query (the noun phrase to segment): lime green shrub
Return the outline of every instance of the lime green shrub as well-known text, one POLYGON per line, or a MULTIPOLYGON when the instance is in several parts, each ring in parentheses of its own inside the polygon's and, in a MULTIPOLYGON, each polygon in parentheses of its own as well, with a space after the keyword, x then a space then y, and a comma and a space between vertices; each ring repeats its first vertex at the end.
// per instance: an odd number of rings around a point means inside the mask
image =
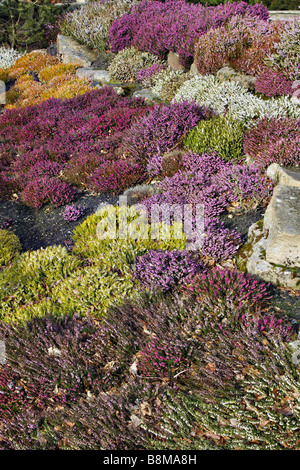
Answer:
POLYGON ((67 277, 79 267, 79 260, 72 255, 69 255, 66 249, 60 246, 56 246, 38 250, 31 252, 26 252, 16 257, 11 266, 7 268, 0 273, 0 320, 11 321, 25 321, 32 316, 32 308, 39 317, 40 313, 38 306, 43 300, 51 297, 51 290, 55 283, 67 277))
POLYGON ((132 269, 136 257, 146 253, 151 249, 168 250, 185 248, 186 238, 177 239, 179 231, 179 225, 168 226, 159 224, 160 236, 158 240, 152 239, 150 235, 150 224, 141 230, 139 238, 121 238, 117 235, 114 239, 105 238, 99 239, 99 229, 110 221, 119 227, 121 218, 126 218, 131 230, 137 223, 141 214, 133 207, 125 207, 120 209, 116 206, 109 206, 91 215, 73 231, 74 248, 72 253, 68 253, 64 247, 60 246, 49 247, 21 254, 13 261, 12 265, 0 272, 0 321, 11 322, 25 322, 36 316, 42 317, 50 313, 58 317, 71 315, 77 313, 83 316, 91 314, 99 318, 105 316, 109 308, 120 303, 126 298, 133 298, 139 290, 137 281, 132 278, 132 269))
POLYGON ((0 268, 9 264, 13 259, 22 249, 21 244, 18 237, 12 232, 8 230, 2 229, 0 232, 0 268))
POLYGON ((244 131, 244 124, 240 121, 228 115, 224 116, 220 115, 207 121, 200 121, 196 127, 190 131, 184 140, 184 145, 199 154, 210 151, 210 150, 215 151, 225 160, 239 160, 243 154, 242 144, 244 131))

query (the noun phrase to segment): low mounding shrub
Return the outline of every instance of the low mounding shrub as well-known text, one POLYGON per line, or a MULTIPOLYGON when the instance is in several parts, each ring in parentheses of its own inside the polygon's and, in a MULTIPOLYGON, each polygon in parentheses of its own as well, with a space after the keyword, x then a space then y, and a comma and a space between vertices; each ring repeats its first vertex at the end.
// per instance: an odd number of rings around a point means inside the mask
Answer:
POLYGON ((143 0, 134 5, 128 13, 114 21, 109 32, 109 39, 112 51, 117 52, 127 47, 135 46, 140 50, 149 52, 156 55, 162 59, 166 58, 168 51, 179 53, 181 64, 187 67, 192 64, 194 53, 194 46, 199 37, 211 28, 220 26, 228 21, 232 16, 248 14, 264 19, 268 19, 268 10, 261 5, 257 6, 250 6, 244 2, 221 5, 214 7, 205 7, 200 4, 192 5, 180 0, 168 0, 164 2, 143 0))
POLYGON ((275 51, 270 59, 272 63, 292 81, 299 80, 300 76, 300 22, 299 18, 291 18, 283 23, 283 29, 280 35, 279 40, 275 45, 275 51))
POLYGON ((6 83, 10 80, 9 75, 9 73, 7 69, 1 68, 0 69, 0 80, 5 83, 6 83))
MULTIPOLYGON (((291 431, 295 426, 294 416, 298 417, 298 369, 292 362, 288 342, 294 336, 289 323, 271 315, 263 315, 253 304, 255 295, 244 298, 244 307, 249 306, 246 314, 238 315, 231 301, 231 283, 228 300, 224 294, 218 312, 223 321, 211 314, 210 308, 195 296, 186 298, 158 293, 145 293, 133 301, 127 301, 110 309, 110 314, 101 324, 90 317, 81 319, 78 315, 61 319, 48 315, 43 319, 34 319, 23 326, 1 324, 0 337, 7 345, 7 369, 0 374, 0 383, 6 391, 8 378, 12 378, 11 393, 16 393, 16 383, 20 384, 20 400, 13 413, 2 424, 0 431, 0 447, 12 449, 122 449, 191 448, 244 448, 250 445, 259 448, 282 448, 284 441, 293 449, 297 438, 291 431), (273 427, 285 441, 279 440, 273 431, 273 427), (224 419, 221 424, 215 417, 220 414, 224 419), (249 431, 255 442, 249 443, 249 431), (264 420, 263 427, 260 417, 262 413, 264 420), (269 407, 271 399, 274 409, 269 407)), ((6 403, 16 403, 12 396, 5 396, 6 403)), ((221 292, 225 292, 223 279, 221 292)), ((264 293, 260 288, 258 297, 264 293)))
POLYGON ((300 124, 300 119, 285 118, 277 119, 265 119, 261 120, 253 127, 247 131, 244 137, 243 144, 244 152, 250 156, 256 166, 264 168, 275 162, 283 166, 299 165, 300 161, 300 142, 299 138, 300 124))
POLYGON ((255 82, 255 92, 262 93, 267 96, 271 96, 292 95, 294 91, 292 87, 294 83, 284 74, 276 70, 269 68, 264 68, 257 78, 255 82))
POLYGON ((57 317, 69 316, 77 313, 82 316, 91 315, 101 319, 106 316, 110 307, 136 295, 138 291, 137 281, 133 279, 131 269, 137 256, 142 256, 150 250, 168 251, 185 249, 187 241, 183 233, 181 238, 176 238, 178 233, 178 223, 171 226, 159 223, 159 239, 151 239, 150 227, 139 226, 141 219, 140 213, 134 208, 108 206, 98 210, 98 212, 86 218, 82 224, 76 227, 73 234, 74 248, 70 253, 63 247, 57 246, 24 253, 16 257, 6 269, 0 271, 0 320, 6 323, 23 323, 35 317, 44 317, 50 313, 57 317), (102 234, 114 226, 119 227, 119 222, 127 217, 129 229, 128 236, 116 233, 116 238, 112 239, 109 233, 102 234), (113 225, 107 225, 110 220, 113 225))
POLYGON ((195 64, 198 71, 201 75, 210 74, 214 74, 225 65, 236 68, 240 60, 244 57, 247 50, 251 45, 253 41, 253 37, 257 35, 266 35, 268 28, 268 23, 250 15, 246 15, 243 17, 239 16, 235 16, 230 19, 228 23, 216 29, 212 29, 200 37, 195 50, 195 64))
POLYGON ((61 75, 70 74, 74 73, 79 66, 80 65, 74 64, 68 64, 60 63, 55 65, 51 65, 42 69, 39 74, 39 80, 43 83, 47 83, 54 78, 61 75))
POLYGON ((237 316, 241 316, 242 314, 247 312, 249 308, 254 308, 258 306, 262 308, 266 306, 272 297, 270 293, 270 285, 257 280, 253 276, 237 271, 217 267, 196 275, 193 279, 189 280, 183 288, 184 295, 190 296, 197 302, 205 305, 205 309, 215 316, 223 318, 229 305, 233 305, 235 309, 237 316))
POLYGON ((69 36, 93 49, 104 51, 108 48, 108 35, 111 24, 116 18, 120 17, 129 11, 130 7, 136 3, 136 0, 98 0, 82 6, 66 14, 63 19, 61 26, 61 33, 69 36))
MULTIPOLYGON (((21 75, 7 93, 6 108, 10 109, 36 105, 51 98, 66 99, 72 98, 92 90, 91 82, 84 78, 81 79, 76 77, 74 73, 60 73, 47 82, 43 83, 37 81, 30 75, 21 75)), ((45 70, 49 70, 53 67, 55 68, 58 66, 51 66, 43 69, 41 73, 45 70)))
POLYGON ((142 83, 145 86, 150 87, 154 86, 154 81, 157 74, 166 68, 167 67, 163 64, 157 63, 142 69, 137 73, 137 81, 142 83))
POLYGON ((160 251, 150 250, 147 254, 136 258, 134 276, 143 286, 153 289, 160 289, 164 291, 167 291, 184 283, 187 278, 197 273, 201 267, 200 263, 192 252, 186 251, 160 251))
POLYGON ((41 70, 47 67, 58 64, 58 58, 49 55, 43 52, 35 51, 24 55, 18 58, 14 63, 12 67, 10 67, 10 74, 11 78, 17 78, 22 75, 30 73, 30 74, 34 74, 38 75, 41 70))
POLYGON ((103 192, 107 192, 115 194, 120 194, 123 190, 141 182, 145 179, 146 172, 144 166, 139 163, 125 159, 127 160, 112 161, 106 160, 96 168, 92 176, 87 180, 87 188, 90 190, 98 193, 103 192))
POLYGON ((292 98, 284 96, 267 100, 258 97, 249 92, 242 86, 232 81, 225 81, 221 83, 214 75, 201 76, 197 75, 187 81, 180 87, 175 96, 173 102, 179 102, 182 100, 193 102, 210 107, 218 114, 225 114, 227 112, 234 118, 244 122, 247 126, 251 125, 253 120, 261 119, 267 116, 272 117, 288 116, 296 118, 300 117, 300 106, 292 100, 292 98))
POLYGON ((66 206, 64 212, 63 211, 63 216, 64 220, 70 222, 78 220, 83 214, 84 213, 84 209, 80 206, 73 204, 66 206))
MULTIPOLYGON (((140 116, 150 108, 142 98, 120 97, 112 88, 106 87, 100 90, 95 90, 68 100, 51 99, 35 106, 14 110, 7 110, 0 118, 1 149, 0 156, 0 196, 4 198, 10 197, 13 191, 18 193, 22 192, 22 200, 35 207, 40 207, 43 202, 49 201, 57 205, 70 202, 72 189, 69 184, 75 184, 85 189, 95 170, 106 160, 113 166, 119 158, 118 153, 125 132, 135 117, 140 116), (60 196, 58 191, 62 191, 60 196)), ((109 184, 115 191, 127 189, 119 178, 109 184), (119 180, 121 187, 116 187, 119 180)), ((127 171, 128 184, 137 179, 134 175, 129 175, 125 164, 119 163, 125 177, 127 171)), ((110 178, 111 172, 107 162, 107 173, 110 178)))
POLYGON ((22 201, 29 206, 36 208, 41 208, 44 204, 49 202, 56 207, 66 204, 70 202, 75 198, 76 192, 72 186, 56 177, 52 178, 47 177, 43 177, 33 181, 28 184, 21 194, 22 201))
POLYGON ((21 57, 24 54, 14 49, 8 48, 2 46, 1 48, 0 46, 0 68, 4 70, 8 69, 13 66, 17 59, 21 57))
POLYGON ((217 153, 209 153, 200 155, 190 152, 181 156, 181 160, 177 172, 170 177, 166 177, 156 185, 156 193, 142 201, 150 213, 152 206, 156 204, 160 206, 167 204, 175 211, 178 205, 183 213, 184 205, 190 204, 194 206, 200 204, 204 205, 205 224, 204 229, 206 233, 201 248, 201 254, 220 260, 232 257, 236 251, 241 241, 239 234, 235 231, 226 230, 217 218, 233 204, 241 211, 251 209, 269 200, 272 193, 272 184, 265 179, 256 167, 230 162, 225 162, 217 153))
POLYGON ((188 148, 196 153, 200 154, 204 152, 215 151, 225 160, 239 160, 243 154, 242 141, 243 143, 244 125, 238 120, 233 118, 229 115, 225 116, 218 116, 208 121, 199 122, 195 128, 188 133, 184 140, 184 145, 188 148))
POLYGON ((148 170, 156 165, 157 160, 161 162, 163 154, 171 149, 187 131, 195 126, 201 120, 209 119, 214 114, 208 109, 197 105, 193 103, 182 102, 169 105, 161 105, 155 104, 149 114, 134 122, 130 128, 125 134, 122 147, 124 152, 138 161, 148 163, 148 170))
POLYGON ((147 52, 142 52, 138 51, 135 47, 131 47, 118 52, 118 53, 111 62, 108 69, 110 76, 111 80, 115 81, 124 82, 136 82, 138 73, 143 69, 150 66, 155 65, 161 65, 159 58, 147 52))
POLYGON ((173 99, 177 91, 180 87, 189 77, 188 75, 181 70, 174 70, 170 68, 162 71, 154 77, 154 84, 152 88, 152 92, 159 97, 162 101, 169 102, 173 99))
POLYGON ((13 232, 4 229, 0 229, 0 268, 9 264, 13 259, 21 250, 21 244, 17 236, 13 232))

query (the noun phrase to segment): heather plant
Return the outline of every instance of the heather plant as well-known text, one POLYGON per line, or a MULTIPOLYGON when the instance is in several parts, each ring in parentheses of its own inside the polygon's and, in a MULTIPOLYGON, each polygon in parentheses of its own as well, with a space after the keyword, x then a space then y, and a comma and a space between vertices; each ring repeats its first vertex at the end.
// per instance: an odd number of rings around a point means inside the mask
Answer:
POLYGON ((243 155, 243 151, 242 144, 244 131, 245 129, 243 123, 229 115, 225 116, 218 116, 211 119, 211 120, 199 122, 195 128, 188 133, 183 142, 188 149, 196 153, 200 154, 204 152, 214 151, 220 155, 223 159, 228 161, 233 160, 240 160, 243 155))
MULTIPOLYGON (((32 107, 25 107, 20 110, 7 110, 0 118, 0 131, 2 142, 0 161, 1 161, 1 173, 0 195, 4 198, 9 198, 13 192, 22 193, 23 200, 35 207, 39 207, 47 201, 56 204, 67 203, 71 201, 73 190, 69 183, 85 187, 88 177, 92 177, 94 171, 104 159, 111 160, 119 160, 118 150, 121 145, 124 133, 130 125, 133 119, 145 113, 150 108, 142 98, 119 97, 113 89, 106 87, 100 90, 94 90, 71 99, 63 100, 55 99, 49 100, 32 107), (24 181, 28 182, 28 188, 24 187, 24 181), (64 166, 68 166, 64 177, 64 166), (60 195, 54 196, 58 191, 62 191, 60 195), (55 164, 60 166, 54 170, 55 164), (47 166, 41 163, 47 161, 47 166), (84 171, 89 168, 89 172, 84 171)), ((128 171, 123 164, 124 174, 128 171)), ((123 181, 121 190, 125 189, 123 181)))
POLYGON ((276 119, 262 119, 254 126, 246 132, 243 141, 244 152, 250 156, 256 166, 264 168, 275 162, 284 166, 295 165, 299 165, 300 159, 299 127, 300 123, 299 119, 286 118, 276 119))
POLYGON ((75 199, 76 192, 72 186, 56 177, 42 177, 27 184, 21 194, 22 201, 29 206, 39 209, 48 202, 57 207, 68 203, 75 199))
POLYGON ((176 375, 180 373, 188 364, 188 360, 185 356, 185 348, 183 344, 178 341, 172 341, 164 341, 157 338, 154 338, 145 348, 141 350, 139 354, 138 367, 139 374, 144 378, 149 379, 158 379, 160 378, 171 381, 171 383, 175 380, 176 382, 176 375))
POLYGON ((9 82, 10 78, 9 77, 9 73, 7 69, 0 68, 0 80, 5 83, 9 82))
POLYGON ((113 206, 108 209, 104 208, 97 213, 87 217, 83 223, 75 228, 73 235, 74 247, 70 254, 61 246, 42 249, 32 252, 27 252, 16 257, 9 267, 0 272, 0 319, 7 323, 23 323, 35 317, 44 317, 50 313, 58 317, 69 316, 77 313, 83 316, 92 315, 100 319, 106 317, 111 306, 119 304, 126 298, 133 298, 137 293, 137 281, 133 278, 131 269, 136 257, 143 255, 152 249, 166 251, 185 249, 186 241, 184 234, 178 239, 178 225, 174 224, 170 227, 163 224, 158 224, 159 234, 159 239, 151 239, 150 225, 144 234, 142 226, 140 237, 130 236, 131 231, 126 238, 119 236, 115 238, 99 236, 101 232, 101 220, 106 228, 107 221, 106 217, 117 216, 117 220, 127 214, 128 218, 129 230, 133 230, 140 222, 140 214, 135 207, 119 209, 113 206))
POLYGON ((59 63, 55 65, 51 65, 42 69, 39 74, 39 80, 43 83, 47 83, 57 76, 62 75, 75 73, 76 69, 79 68, 79 65, 70 63, 70 64, 59 63))
POLYGON ((85 93, 92 90, 93 88, 90 81, 84 78, 77 78, 74 73, 62 73, 53 77, 49 82, 43 83, 36 81, 31 75, 23 75, 17 79, 15 83, 9 91, 8 94, 16 94, 16 98, 10 96, 6 108, 10 109, 36 105, 51 98, 64 99, 69 99, 85 93))
POLYGON ((181 70, 174 70, 170 68, 162 71, 154 77, 155 84, 152 88, 152 92, 159 97, 162 101, 167 102, 171 102, 180 86, 189 78, 188 74, 181 70))
POLYGON ((14 65, 17 60, 18 59, 24 55, 24 53, 20 52, 17 50, 11 48, 7 48, 2 46, 1 48, 0 46, 0 68, 4 70, 8 69, 14 65))
POLYGON ((273 327, 264 335, 254 318, 250 325, 242 322, 241 326, 218 333, 218 338, 215 342, 210 334, 206 334, 206 351, 204 365, 201 359, 194 368, 194 387, 197 382, 198 386, 191 390, 192 384, 189 380, 189 395, 184 392, 175 393, 170 391, 162 398, 161 407, 152 423, 144 422, 144 427, 149 430, 152 438, 147 448, 188 449, 225 449, 229 450, 256 449, 280 450, 299 448, 297 443, 299 406, 298 393, 298 367, 293 363, 291 351, 286 342, 285 331, 273 327), (199 393, 200 384, 207 388, 199 393))
POLYGON ((142 83, 145 87, 150 87, 154 86, 155 79, 157 74, 158 74, 166 68, 165 64, 161 63, 157 63, 149 66, 140 70, 137 74, 137 81, 142 83))
POLYGON ((44 407, 40 410, 33 404, 8 421, 4 421, 1 431, 1 447, 16 449, 40 448, 63 449, 141 449, 172 448, 189 449, 191 445, 196 448, 229 448, 249 446, 249 431, 254 435, 260 429, 258 448, 281 446, 272 429, 288 440, 290 447, 296 446, 291 431, 294 424, 286 407, 286 396, 293 396, 292 406, 297 406, 297 369, 292 363, 287 343, 292 335, 290 327, 273 316, 265 317, 251 307, 241 321, 237 321, 235 310, 228 305, 227 322, 219 323, 199 301, 155 293, 150 296, 146 293, 137 299, 111 308, 109 317, 100 325, 89 318, 81 319, 77 316, 56 320, 51 317, 36 319, 23 327, 1 326, 1 337, 8 343, 8 360, 13 371, 36 390, 42 391, 39 401, 44 407), (238 404, 245 397, 264 418, 270 398, 276 412, 268 411, 274 419, 263 424, 254 411, 238 404), (259 400, 252 394, 262 387, 264 392, 259 400), (220 414, 226 421, 221 425, 216 417, 220 414), (289 427, 280 428, 281 419, 289 427), (249 422, 254 425, 250 428, 246 426, 249 422), (220 434, 225 440, 216 439, 220 434))
POLYGON ((151 237, 150 231, 151 227, 146 221, 140 211, 139 207, 116 206, 100 207, 98 211, 85 219, 83 223, 74 229, 72 236, 74 243, 73 251, 75 255, 79 255, 84 258, 88 258, 98 262, 106 259, 107 264, 116 262, 120 255, 118 269, 121 273, 130 271, 130 267, 134 262, 136 256, 140 256, 152 249, 157 250, 169 251, 174 249, 181 250, 185 249, 186 245, 186 238, 183 233, 181 237, 177 236, 180 224, 175 222, 172 226, 159 223, 157 228, 160 236, 156 239, 151 237), (127 220, 128 231, 123 234, 118 232, 119 224, 119 218, 127 220), (105 236, 110 233, 111 227, 115 227, 115 238, 105 236), (137 235, 131 233, 132 230, 137 230, 137 235))
POLYGON ((113 52, 117 52, 127 47, 135 46, 140 50, 152 53, 164 60, 169 50, 178 53, 182 65, 187 68, 192 64, 194 53, 194 46, 199 37, 211 28, 220 26, 228 21, 232 16, 248 14, 264 19, 268 19, 268 13, 264 6, 259 9, 255 6, 249 6, 244 2, 222 5, 215 7, 205 7, 200 4, 189 4, 181 0, 170 0, 163 2, 143 0, 132 7, 129 12, 113 22, 109 32, 110 45, 113 52))
POLYGON ((246 210, 255 208, 260 205, 269 202, 273 191, 273 186, 271 182, 267 180, 266 176, 259 171, 253 164, 226 165, 217 173, 212 178, 213 184, 220 186, 227 195, 228 201, 240 210, 242 209, 246 210))
POLYGON ((7 266, 22 249, 21 244, 19 239, 12 231, 1 228, 0 231, 0 268, 7 266))
POLYGON ((300 22, 298 18, 290 18, 284 22, 284 27, 281 32, 279 41, 275 45, 275 52, 269 58, 272 64, 287 76, 290 80, 294 81, 300 79, 300 63, 299 59, 300 53, 299 45, 300 31, 300 22))
MULTIPOLYGON (((249 308, 254 308, 259 305, 260 308, 264 308, 272 297, 270 293, 270 285, 257 280, 256 278, 248 274, 226 268, 215 267, 197 275, 190 279, 183 288, 184 294, 205 306, 207 311, 221 319, 226 318, 226 309, 232 305, 236 313, 237 317, 241 317, 243 313, 248 311, 249 308)), ((260 326, 264 325, 263 321, 260 326)))
POLYGON ((28 406, 28 400, 26 400, 25 389, 18 384, 18 375, 11 370, 7 365, 0 366, 0 410, 1 422, 11 419, 13 416, 21 411, 23 407, 28 406))
POLYGON ((300 117, 300 106, 289 97, 284 96, 269 99, 269 100, 262 99, 248 91, 244 87, 233 81, 225 81, 221 83, 214 75, 201 76, 197 75, 186 81, 179 89, 174 97, 173 102, 179 102, 183 100, 211 107, 217 114, 230 114, 232 118, 242 120, 248 128, 254 120, 261 119, 265 117, 276 117, 285 116, 297 118, 300 117))
POLYGON ((32 408, 37 408, 70 405, 79 400, 91 396, 97 396, 101 391, 108 390, 121 383, 130 364, 130 355, 124 353, 121 348, 114 352, 113 344, 114 334, 107 326, 99 327, 96 321, 90 318, 82 318, 78 315, 64 318, 55 318, 48 314, 45 318, 36 318, 22 325, 1 325, 1 337, 6 341, 6 350, 7 366, 12 370, 14 375, 20 378, 26 385, 27 397, 31 396, 32 408), (107 366, 113 359, 118 359, 118 365, 107 366))
POLYGON ((84 44, 92 49, 97 49, 103 51, 107 50, 108 44, 107 42, 109 30, 112 23, 115 19, 127 13, 131 6, 135 4, 135 0, 99 0, 82 6, 79 8, 67 13, 64 17, 61 24, 61 33, 72 37, 79 42, 84 44))
POLYGON ((169 105, 162 105, 154 104, 153 109, 145 116, 133 123, 124 136, 122 148, 127 153, 138 161, 145 162, 152 166, 152 160, 161 160, 164 153, 169 151, 184 135, 187 131, 195 126, 199 121, 208 119, 214 114, 208 109, 197 105, 193 103, 182 102, 169 105))
POLYGON ((293 94, 293 87, 292 89, 293 82, 283 73, 277 70, 270 68, 264 68, 257 78, 255 82, 255 91, 269 97, 285 95, 289 96, 293 94))
POLYGON ((38 75, 43 68, 58 64, 58 58, 49 55, 44 52, 37 51, 33 51, 18 58, 11 67, 9 71, 11 78, 17 78, 25 74, 34 74, 38 75))
POLYGON ((152 196, 156 191, 156 185, 152 184, 140 184, 142 185, 137 185, 127 189, 128 190, 124 191, 123 196, 127 198, 127 203, 128 205, 137 204, 142 201, 146 198, 152 196))
POLYGON ((187 277, 194 275, 200 270, 201 265, 193 253, 188 251, 159 251, 151 250, 141 257, 137 257, 135 261, 134 276, 141 284, 143 286, 153 289, 160 289, 164 291, 167 291, 183 284, 187 277))
POLYGON ((228 23, 218 28, 209 30, 207 33, 200 37, 195 50, 195 64, 198 71, 201 75, 214 74, 225 65, 236 68, 239 62, 245 55, 246 50, 252 45, 253 40, 253 36, 263 35, 265 36, 268 30, 268 22, 249 15, 242 16, 235 16, 230 19, 228 23))
POLYGON ((63 218, 68 222, 72 222, 77 220, 83 215, 84 211, 84 209, 79 205, 72 204, 66 206, 63 213, 63 218))
POLYGON ((275 51, 275 45, 279 42, 280 34, 284 26, 284 21, 279 20, 277 21, 270 21, 267 25, 264 34, 257 34, 254 30, 252 36, 251 44, 244 52, 242 58, 237 61, 236 66, 241 72, 255 76, 257 76, 265 67, 270 65, 269 58, 275 51))
POLYGON ((0 315, 1 320, 8 322, 22 322, 26 321, 36 314, 44 316, 51 307, 51 303, 46 301, 46 311, 43 304, 40 310, 38 305, 45 299, 49 298, 50 287, 58 281, 68 276, 77 269, 80 263, 74 256, 68 254, 66 249, 60 246, 56 247, 49 247, 32 252, 26 252, 16 256, 11 265, 0 273, 0 296, 1 300, 0 315))
POLYGON ((87 188, 92 191, 97 193, 106 192, 114 194, 119 194, 124 190, 131 187, 136 184, 141 183, 145 178, 145 174, 146 174, 144 166, 128 159, 125 160, 113 161, 106 160, 95 169, 92 176, 88 178, 87 184, 87 188))
POLYGON ((111 62, 108 68, 109 72, 111 81, 124 82, 137 82, 137 74, 143 69, 147 67, 151 66, 155 64, 160 65, 161 61, 154 55, 147 52, 142 52, 138 51, 135 47, 131 47, 118 52, 114 58, 111 62))

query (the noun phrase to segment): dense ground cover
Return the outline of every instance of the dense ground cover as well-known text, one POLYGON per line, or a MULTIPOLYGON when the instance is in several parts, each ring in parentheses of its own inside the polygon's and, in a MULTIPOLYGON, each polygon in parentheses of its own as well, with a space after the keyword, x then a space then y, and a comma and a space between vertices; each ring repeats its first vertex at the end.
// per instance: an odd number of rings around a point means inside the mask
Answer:
POLYGON ((266 166, 275 162, 285 166, 300 165, 300 108, 292 84, 299 79, 299 19, 270 23, 266 7, 243 2, 205 7, 198 2, 109 0, 84 5, 60 20, 62 31, 103 53, 109 46, 116 54, 108 66, 113 81, 138 82, 152 90, 158 98, 153 102, 117 93, 111 83, 98 89, 75 75, 77 67, 41 52, 27 53, 0 49, 1 78, 7 82, 15 80, 8 94, 9 100, 0 117, 0 200, 45 214, 60 207, 60 217, 73 228, 70 243, 25 251, 15 233, 13 219, 0 224, 0 340, 6 343, 6 363, 0 365, 0 449, 152 449, 198 450, 209 449, 299 449, 300 409, 299 366, 295 360, 299 326, 282 307, 272 305, 276 288, 237 268, 237 257, 245 241, 237 230, 224 226, 224 217, 246 217, 254 210, 263 211, 272 196, 273 184, 266 176, 266 166), (185 207, 203 204, 205 217, 203 245, 191 251, 187 234, 177 237, 182 228, 175 215, 185 207), (87 214, 78 202, 77 195, 107 196, 99 210, 87 214), (217 75, 224 65, 255 79, 251 86, 217 75), (151 237, 154 205, 171 207, 169 221, 157 218, 157 238, 151 237), (117 229, 126 221, 129 236, 102 237, 108 219, 117 229), (184 70, 173 70, 166 63, 167 52, 177 52, 184 70), (127 195, 128 206, 114 204, 112 196, 127 195), (139 226, 142 208, 148 210, 147 227, 139 226), (130 236, 139 228, 140 237, 130 236), (194 70, 187 69, 194 59, 194 70))

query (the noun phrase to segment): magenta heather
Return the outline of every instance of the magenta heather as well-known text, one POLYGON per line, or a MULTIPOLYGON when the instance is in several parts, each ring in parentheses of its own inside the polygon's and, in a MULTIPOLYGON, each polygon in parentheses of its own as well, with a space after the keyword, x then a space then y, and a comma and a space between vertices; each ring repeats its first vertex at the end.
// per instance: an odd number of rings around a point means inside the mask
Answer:
POLYGON ((215 28, 227 23, 232 16, 249 14, 267 21, 269 17, 267 8, 262 5, 249 6, 246 2, 222 4, 215 7, 211 6, 206 7, 201 4, 189 4, 182 0, 168 0, 164 2, 144 0, 132 6, 130 12, 114 21, 109 33, 109 39, 112 52, 117 52, 127 47, 135 46, 139 50, 146 51, 165 59, 169 51, 178 52, 182 65, 187 67, 192 64, 194 53, 194 46, 199 37, 211 28, 215 28))

